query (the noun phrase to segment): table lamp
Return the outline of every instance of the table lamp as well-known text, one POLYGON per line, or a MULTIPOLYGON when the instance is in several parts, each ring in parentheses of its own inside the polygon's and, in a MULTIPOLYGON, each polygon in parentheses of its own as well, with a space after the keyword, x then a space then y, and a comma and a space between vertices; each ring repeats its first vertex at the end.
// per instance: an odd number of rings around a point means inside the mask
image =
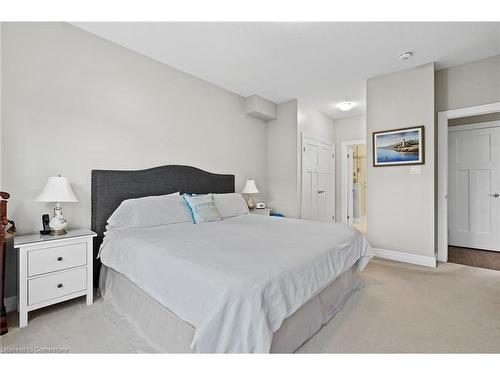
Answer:
POLYGON ((79 202, 72 190, 69 182, 66 177, 61 177, 60 175, 57 177, 49 177, 49 178, 45 187, 41 193, 35 200, 39 202, 51 202, 56 203, 56 207, 54 209, 54 213, 49 223, 49 226, 51 230, 50 235, 59 235, 66 234, 65 228, 67 225, 67 221, 62 214, 60 203, 67 202, 79 202))
POLYGON ((242 193, 247 194, 248 194, 248 199, 247 204, 249 209, 251 210, 255 209, 255 204, 253 200, 252 195, 253 194, 259 193, 259 191, 256 186, 255 181, 252 179, 248 180, 247 179, 243 190, 242 193))

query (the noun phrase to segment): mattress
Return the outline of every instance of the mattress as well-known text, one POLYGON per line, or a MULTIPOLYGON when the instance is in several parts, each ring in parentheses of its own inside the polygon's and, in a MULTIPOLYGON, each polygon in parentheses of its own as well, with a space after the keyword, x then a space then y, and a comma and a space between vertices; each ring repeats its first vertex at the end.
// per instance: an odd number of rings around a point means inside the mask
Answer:
MULTIPOLYGON (((100 290, 103 298, 105 314, 119 327, 120 331, 129 343, 137 352, 152 353, 193 353, 191 345, 195 332, 195 327, 179 318, 169 310, 143 291, 125 276, 110 268, 103 266, 101 270, 100 281, 100 290)), ((363 284, 356 266, 352 266, 329 285, 300 308, 283 322, 282 326, 274 333, 270 353, 293 353, 333 318, 355 292, 362 288, 363 284)))
POLYGON ((101 249, 101 259, 103 264, 119 273, 178 318, 195 328, 190 347, 194 352, 270 352, 274 335, 289 317, 353 266, 359 270, 363 269, 373 254, 368 242, 356 229, 340 224, 278 218, 247 214, 229 219, 201 224, 183 223, 146 228, 127 228, 106 234, 101 249))

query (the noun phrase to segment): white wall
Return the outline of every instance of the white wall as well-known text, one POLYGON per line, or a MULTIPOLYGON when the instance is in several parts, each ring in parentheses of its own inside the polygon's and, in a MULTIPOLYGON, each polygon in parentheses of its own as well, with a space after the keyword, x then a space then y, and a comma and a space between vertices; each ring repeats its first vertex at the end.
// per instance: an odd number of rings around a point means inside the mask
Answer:
MULTIPOLYGON (((301 101, 298 101, 297 115, 298 123, 298 132, 300 136, 304 132, 333 142, 335 138, 334 124, 334 120, 320 112, 314 108, 301 101)), ((299 145, 300 150, 301 145, 299 145)))
POLYGON ((303 132, 333 141, 334 137, 333 120, 310 106, 298 100, 291 101, 278 105, 277 119, 269 122, 268 127, 268 205, 276 212, 281 213, 288 217, 298 218, 301 214, 301 146, 301 138, 303 132))
POLYGON ((430 257, 434 257, 435 248, 434 213, 434 163, 434 67, 432 63, 415 68, 367 80, 367 91, 366 138, 371 139, 372 133, 376 131, 423 125, 425 126, 425 163, 422 167, 422 175, 411 175, 409 166, 373 167, 372 146, 371 142, 367 142, 368 182, 367 196, 368 214, 368 239, 373 247, 430 257))
POLYGON ((1 105, 2 101, 2 94, 3 90, 2 81, 2 73, 1 75, 2 69, 2 32, 3 24, 4 23, 0 22, 0 190, 3 191, 2 188, 2 170, 1 166, 2 154, 2 124, 3 120, 2 107, 1 105))
MULTIPOLYGON (((9 267, 7 266, 6 271, 5 285, 4 286, 5 296, 8 297, 16 294, 17 284, 17 271, 15 267, 9 267)), ((4 113, 3 110, 3 106, 0 105, 0 165, 1 167, 2 155, 2 129, 3 117, 4 113)), ((11 265, 10 264, 16 265, 17 259, 16 260, 17 254, 13 251, 7 251, 6 258, 6 265, 11 265)), ((1 50, 2 52, 2 32, 3 24, 4 23, 0 22, 0 73, 3 68, 2 61, 1 50)), ((9 192, 3 184, 2 181, 2 170, 0 166, 0 191, 4 191, 9 192)), ((2 79, 2 75, 0 74, 0 104, 3 93, 2 79)), ((7 246, 11 249, 13 243, 13 239, 7 240, 7 246)), ((7 204, 8 215, 10 216, 10 203, 7 204)))
POLYGON ((297 100, 292 100, 285 103, 279 104, 277 110, 277 119, 268 123, 268 204, 274 211, 282 214, 288 217, 298 217, 300 213, 297 198, 297 161, 296 157, 297 139, 297 111, 298 105, 297 100))
POLYGON ((90 223, 90 174, 92 169, 139 169, 168 164, 188 164, 216 173, 232 173, 236 175, 236 189, 240 190, 247 178, 254 177, 265 198, 267 183, 267 129, 265 123, 244 114, 244 98, 67 24, 63 23, 6 23, 3 30, 2 71, 3 94, 2 153, 3 188, 11 193, 10 212, 21 234, 40 230, 41 214, 50 212, 51 205, 33 202, 49 176, 60 174, 69 177, 80 203, 62 205, 71 227, 88 227, 90 223))
POLYGON ((478 105, 486 104, 500 101, 500 55, 436 71, 435 78, 436 112, 478 105))
POLYGON ((334 126, 336 150, 337 157, 336 158, 336 222, 342 222, 342 153, 342 142, 352 141, 365 139, 366 135, 366 119, 364 115, 362 116, 358 116, 334 120, 334 126))

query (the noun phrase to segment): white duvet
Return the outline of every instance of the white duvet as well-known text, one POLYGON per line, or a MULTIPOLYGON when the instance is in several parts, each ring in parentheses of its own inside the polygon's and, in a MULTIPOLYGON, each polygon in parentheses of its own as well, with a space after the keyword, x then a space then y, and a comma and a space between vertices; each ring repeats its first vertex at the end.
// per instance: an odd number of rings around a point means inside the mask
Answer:
POLYGON ((373 254, 368 242, 358 231, 344 225, 248 214, 220 221, 198 224, 186 223, 167 225, 149 228, 132 228, 108 232, 101 247, 101 259, 103 264, 123 274, 144 291, 180 318, 193 326, 195 330, 192 348, 197 352, 269 352, 273 335, 280 327, 283 321, 349 268, 357 262, 359 269, 364 268, 373 254))

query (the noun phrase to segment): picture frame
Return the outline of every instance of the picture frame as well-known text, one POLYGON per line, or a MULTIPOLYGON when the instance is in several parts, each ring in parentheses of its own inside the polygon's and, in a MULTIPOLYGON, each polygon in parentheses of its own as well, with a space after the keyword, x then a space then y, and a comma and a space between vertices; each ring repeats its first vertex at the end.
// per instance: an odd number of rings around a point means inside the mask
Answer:
POLYGON ((425 164, 425 126, 417 126, 374 132, 372 133, 373 167, 393 166, 425 164))

